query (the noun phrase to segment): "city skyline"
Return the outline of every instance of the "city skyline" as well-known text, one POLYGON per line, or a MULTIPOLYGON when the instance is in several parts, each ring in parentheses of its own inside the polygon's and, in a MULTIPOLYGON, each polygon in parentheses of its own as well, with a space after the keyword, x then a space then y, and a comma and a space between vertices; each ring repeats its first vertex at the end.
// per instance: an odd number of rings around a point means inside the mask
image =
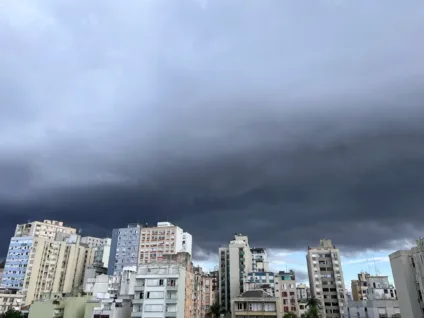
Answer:
MULTIPOLYGON (((340 252, 344 273, 345 282, 349 282, 346 286, 347 290, 351 290, 350 281, 356 279, 359 272, 367 272, 373 275, 383 275, 388 276, 391 283, 394 283, 390 265, 389 255, 395 251, 401 249, 407 249, 413 247, 416 242, 402 242, 405 244, 391 250, 385 250, 377 252, 373 251, 366 251, 362 253, 344 253, 342 247, 340 252)), ((299 283, 305 283, 309 285, 309 282, 305 258, 307 251, 307 247, 302 251, 279 249, 274 249, 261 246, 261 248, 265 248, 268 254, 269 262, 269 267, 271 272, 277 272, 283 270, 294 270, 299 283)), ((216 270, 219 264, 218 249, 226 244, 225 240, 221 245, 217 246, 215 253, 204 254, 204 250, 196 248, 193 251, 193 261, 195 265, 199 265, 206 270, 211 271, 216 270)), ((0 260, 5 260, 7 248, 9 241, 7 241, 6 249, 0 256, 0 260)), ((108 238, 112 238, 112 231, 100 237, 108 238)), ((81 233, 83 237, 90 236, 90 233, 81 233)), ((64 225, 72 227, 73 226, 65 222, 64 225)), ((251 242, 256 245, 250 247, 259 247, 255 242, 251 242)), ((195 244, 196 238, 193 238, 195 244)), ((153 223, 151 226, 155 226, 153 223)), ((13 235, 14 229, 11 235, 13 235)))
POLYGON ((134 1, 128 3, 112 0, 98 2, 4 1, 0 14, 1 71, 0 77, 0 252, 4 255, 15 224, 31 219, 60 219, 92 236, 110 236, 111 229, 138 221, 154 224, 159 220, 168 220, 193 234, 193 258, 198 262, 210 262, 219 247, 232 237, 235 231, 248 235, 253 247, 264 247, 274 252, 274 265, 297 266, 307 249, 323 238, 330 238, 341 251, 349 266, 345 279, 353 279, 357 271, 368 267, 366 259, 377 257, 380 271, 388 275, 387 255, 408 245, 424 234, 424 149, 421 144, 424 137, 424 41, 423 0, 371 2, 336 0, 322 0, 307 2, 222 0, 134 1))

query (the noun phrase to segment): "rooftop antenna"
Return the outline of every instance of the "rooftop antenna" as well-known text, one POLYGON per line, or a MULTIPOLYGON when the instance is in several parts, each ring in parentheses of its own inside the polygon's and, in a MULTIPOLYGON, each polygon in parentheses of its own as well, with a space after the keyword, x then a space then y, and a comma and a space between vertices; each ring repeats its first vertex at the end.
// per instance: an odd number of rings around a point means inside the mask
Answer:
POLYGON ((375 257, 373 257, 375 271, 375 275, 378 276, 380 276, 380 273, 378 269, 375 261, 375 257))

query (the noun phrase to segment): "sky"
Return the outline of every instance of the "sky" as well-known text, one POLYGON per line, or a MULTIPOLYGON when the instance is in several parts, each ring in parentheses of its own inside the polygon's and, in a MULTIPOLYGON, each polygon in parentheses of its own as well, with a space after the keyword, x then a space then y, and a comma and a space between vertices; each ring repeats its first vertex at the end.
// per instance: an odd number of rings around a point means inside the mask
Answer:
POLYGON ((235 232, 245 233, 256 246, 270 249, 273 268, 294 267, 302 278, 306 272, 305 255, 308 246, 317 246, 321 238, 330 238, 343 252, 345 279, 350 281, 359 270, 378 271, 390 276, 389 253, 410 246, 424 231, 424 146, 424 40, 424 3, 420 0, 353 1, 343 0, 294 1, 212 0, 104 0, 82 1, 58 0, 0 0, 0 255, 5 255, 16 224, 31 220, 56 219, 81 229, 86 235, 108 236, 112 229, 133 222, 171 221, 194 234, 194 261, 213 267, 218 248, 230 240, 235 232))

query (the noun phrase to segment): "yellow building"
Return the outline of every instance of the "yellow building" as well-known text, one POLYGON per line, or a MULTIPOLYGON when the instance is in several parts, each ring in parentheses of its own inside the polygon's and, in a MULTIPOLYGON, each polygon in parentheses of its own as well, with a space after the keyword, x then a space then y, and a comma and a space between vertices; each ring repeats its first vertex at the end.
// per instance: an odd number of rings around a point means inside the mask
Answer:
POLYGON ((70 293, 76 288, 82 285, 85 266, 86 266, 88 252, 91 248, 81 243, 79 235, 72 235, 68 238, 61 241, 55 241, 40 237, 34 238, 32 247, 30 253, 22 291, 25 297, 25 304, 29 304, 33 301, 41 298, 41 295, 48 293, 70 293))
POLYGON ((262 290, 251 290, 243 293, 239 296, 235 297, 232 303, 232 318, 242 318, 250 316, 260 317, 275 318, 281 318, 282 316, 281 305, 279 304, 280 300, 268 294, 262 290))

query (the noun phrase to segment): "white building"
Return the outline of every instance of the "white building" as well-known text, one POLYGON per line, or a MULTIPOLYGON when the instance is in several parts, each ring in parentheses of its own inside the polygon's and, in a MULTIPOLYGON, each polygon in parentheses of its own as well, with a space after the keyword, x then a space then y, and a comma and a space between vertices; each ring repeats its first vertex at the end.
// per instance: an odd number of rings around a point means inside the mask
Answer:
POLYGON ((87 244, 90 247, 97 247, 105 245, 110 245, 111 243, 111 239, 109 238, 101 238, 89 236, 85 236, 81 238, 81 243, 87 244))
POLYGON ((393 253, 389 256, 395 284, 397 291, 400 309, 402 317, 424 317, 424 304, 423 300, 424 288, 424 238, 420 238, 417 242, 417 246, 409 250, 401 250, 393 253))
POLYGON ((10 290, 0 289, 0 315, 6 312, 11 309, 18 310, 20 310, 20 308, 23 304, 23 295, 16 292, 16 290, 10 290))
POLYGON ((306 300, 310 297, 308 296, 309 292, 308 289, 309 289, 306 284, 298 284, 296 288, 296 291, 298 300, 306 300))
POLYGON ((104 238, 106 239, 102 239, 100 243, 94 247, 93 248, 93 254, 94 252, 93 259, 93 265, 102 267, 107 268, 108 268, 110 256, 111 248, 111 239, 109 238, 104 238))
POLYGON ((131 317, 146 317, 159 318, 172 317, 183 318, 185 313, 186 277, 186 268, 175 262, 168 262, 170 263, 145 264, 138 267, 134 288, 135 292, 133 303, 133 309, 131 317))
POLYGON ((17 224, 15 232, 14 237, 40 237, 54 240, 59 233, 63 237, 67 237, 73 234, 76 234, 76 229, 69 227, 63 225, 63 222, 59 221, 49 220, 44 220, 43 222, 35 221, 23 224, 17 224))
POLYGON ((252 272, 269 272, 269 263, 267 253, 265 249, 263 248, 251 248, 252 260, 252 272))
POLYGON ((220 262, 219 280, 220 284, 219 295, 220 304, 226 311, 230 311, 231 307, 232 299, 243 293, 244 289, 244 283, 248 278, 248 273, 252 271, 252 256, 248 241, 248 237, 241 234, 236 234, 234 238, 227 247, 219 248, 220 262))
POLYGON ((316 247, 309 247, 306 258, 307 262, 310 286, 312 296, 319 299, 323 305, 322 312, 323 318, 338 318, 343 317, 346 305, 346 301, 345 288, 339 250, 332 244, 331 240, 320 240, 320 246, 316 247))
POLYGON ((400 317, 400 310, 399 305, 394 288, 389 282, 387 276, 367 276, 367 291, 366 300, 354 301, 350 301, 344 315, 345 318, 363 318, 400 317))

